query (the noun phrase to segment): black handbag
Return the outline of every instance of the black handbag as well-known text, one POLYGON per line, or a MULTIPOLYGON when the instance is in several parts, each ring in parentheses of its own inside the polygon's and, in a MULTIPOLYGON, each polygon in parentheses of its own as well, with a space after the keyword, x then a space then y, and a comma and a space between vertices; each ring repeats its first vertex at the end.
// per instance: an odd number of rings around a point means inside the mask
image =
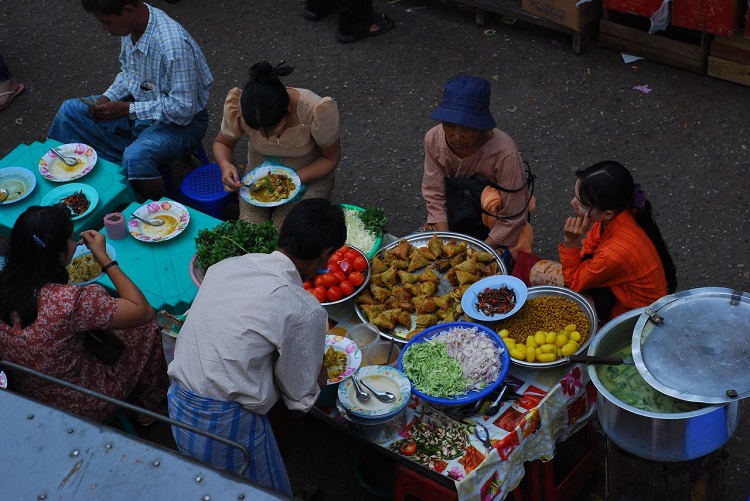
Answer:
POLYGON ((83 341, 84 347, 96 357, 100 361, 106 365, 115 365, 119 360, 126 347, 124 343, 114 332, 106 330, 92 330, 84 332, 83 341))
POLYGON ((527 188, 531 191, 525 207, 514 215, 501 217, 501 219, 513 219, 527 209, 533 195, 536 176, 531 172, 529 164, 524 161, 526 167, 527 179, 524 185, 516 189, 509 189, 496 184, 489 180, 477 174, 467 178, 445 177, 445 190, 447 206, 449 230, 468 235, 484 241, 489 235, 489 229, 482 223, 482 214, 499 217, 495 214, 491 214, 483 209, 481 205, 481 193, 488 185, 504 193, 515 193, 527 188))

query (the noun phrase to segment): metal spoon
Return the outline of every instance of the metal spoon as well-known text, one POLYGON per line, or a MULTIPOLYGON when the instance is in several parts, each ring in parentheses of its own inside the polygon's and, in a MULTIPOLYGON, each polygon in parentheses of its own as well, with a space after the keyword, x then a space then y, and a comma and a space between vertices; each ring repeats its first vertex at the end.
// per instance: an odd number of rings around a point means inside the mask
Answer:
POLYGON ((503 385, 503 387, 495 401, 484 411, 484 416, 492 416, 496 414, 500 408, 502 404, 502 399, 507 389, 507 386, 503 385))
POLYGON ((363 380, 360 381, 360 383, 373 394, 376 398, 382 402, 386 403, 390 403, 395 401, 395 395, 392 393, 387 391, 383 392, 380 392, 374 389, 370 386, 363 380))
POLYGON ((0 188, 0 202, 2 202, 6 200, 8 198, 9 194, 8 190, 5 188, 0 188))
POLYGON ((370 398, 370 394, 366 392, 361 388, 357 379, 354 373, 351 377, 355 388, 356 394, 357 399, 361 402, 367 402, 370 398))
POLYGON ((150 220, 144 219, 133 213, 131 216, 132 217, 152 226, 160 226, 164 224, 164 220, 158 217, 150 220))
POLYGON ((68 157, 61 153, 57 150, 54 148, 50 148, 50 151, 60 158, 66 165, 71 166, 75 166, 78 162, 77 158, 68 157))

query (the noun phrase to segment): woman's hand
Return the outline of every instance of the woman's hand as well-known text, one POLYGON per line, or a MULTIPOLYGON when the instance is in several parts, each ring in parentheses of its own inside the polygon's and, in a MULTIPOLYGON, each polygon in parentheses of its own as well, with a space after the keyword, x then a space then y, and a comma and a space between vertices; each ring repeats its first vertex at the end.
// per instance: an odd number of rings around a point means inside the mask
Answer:
POLYGON ((580 239, 587 233, 591 226, 591 223, 587 214, 582 217, 569 217, 566 222, 564 228, 564 245, 569 248, 578 248, 580 245, 580 239))
POLYGON ((94 230, 84 230, 80 235, 84 243, 91 252, 94 259, 100 266, 104 266, 113 260, 108 255, 106 251, 106 239, 104 235, 94 230))
POLYGON ((237 168, 231 163, 227 163, 220 166, 222 173, 222 182, 225 191, 229 192, 236 191, 242 187, 242 185, 237 168))
POLYGON ((237 143, 237 140, 228 139, 220 130, 214 140, 213 147, 214 157, 222 172, 222 183, 225 191, 231 192, 240 189, 242 185, 238 171, 232 160, 233 153, 237 143))

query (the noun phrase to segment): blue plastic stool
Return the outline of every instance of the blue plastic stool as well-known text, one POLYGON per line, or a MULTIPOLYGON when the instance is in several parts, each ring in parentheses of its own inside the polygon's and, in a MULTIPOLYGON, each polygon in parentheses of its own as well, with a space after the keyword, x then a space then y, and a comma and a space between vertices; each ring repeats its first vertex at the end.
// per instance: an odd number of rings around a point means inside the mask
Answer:
POLYGON ((234 194, 224 191, 221 170, 218 164, 213 163, 199 167, 186 176, 180 184, 180 198, 183 203, 202 212, 219 219, 224 219, 224 208, 234 194))

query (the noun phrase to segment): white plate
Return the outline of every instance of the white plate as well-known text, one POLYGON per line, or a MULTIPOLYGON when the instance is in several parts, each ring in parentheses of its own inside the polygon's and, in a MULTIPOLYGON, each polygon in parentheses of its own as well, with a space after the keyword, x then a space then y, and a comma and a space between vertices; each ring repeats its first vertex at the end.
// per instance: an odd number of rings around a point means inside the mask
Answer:
POLYGON ((133 214, 147 220, 159 217, 165 220, 165 224, 158 226, 152 226, 137 219, 131 218, 128 223, 128 229, 131 235, 138 240, 146 242, 156 242, 169 240, 175 237, 184 231, 190 220, 190 215, 187 208, 176 202, 167 200, 158 202, 151 202, 135 210, 133 214))
POLYGON ((462 296, 461 305, 465 313, 472 318, 476 320, 491 321, 501 320, 511 316, 521 309, 527 298, 527 287, 523 281, 513 276, 507 275, 486 277, 471 285, 462 296), (509 312, 502 314, 487 315, 477 309, 477 296, 487 288, 498 289, 505 285, 515 293, 516 304, 509 312))
POLYGON ((261 207, 273 207, 285 204, 294 198, 299 192, 301 185, 301 181, 295 171, 287 167, 276 165, 269 165, 263 164, 246 174, 242 180, 243 185, 249 183, 257 181, 269 173, 280 175, 284 175, 291 178, 295 186, 294 190, 290 193, 288 197, 284 199, 272 202, 263 202, 256 199, 252 196, 247 186, 243 186, 240 190, 240 194, 244 200, 253 205, 261 207))
POLYGON ((23 199, 29 195, 34 189, 36 185, 36 176, 29 170, 22 167, 7 167, 0 170, 0 188, 5 188, 9 193, 8 198, 0 203, 0 205, 4 205, 13 203, 23 199))
MULTIPOLYGON (((73 259, 87 254, 91 254, 91 251, 84 245, 79 245, 76 250, 73 256, 73 259)), ((106 251, 108 255, 112 260, 116 260, 116 252, 113 246, 106 242, 106 251)), ((68 282, 76 285, 84 285, 92 283, 104 276, 104 273, 100 273, 99 275, 87 281, 81 282, 68 282)))
POLYGON ((356 374, 359 381, 364 381, 376 390, 381 391, 389 391, 397 397, 392 403, 384 403, 373 397, 366 402, 360 402, 356 397, 356 393, 351 378, 347 378, 338 388, 338 394, 339 400, 344 408, 355 416, 376 419, 395 414, 408 404, 412 388, 410 381, 402 372, 395 368, 385 365, 373 365, 362 367, 356 374))
POLYGON ((328 379, 326 384, 333 384, 338 383, 352 374, 359 368, 362 358, 362 353, 358 346, 351 340, 342 336, 332 335, 326 335, 325 346, 326 351, 330 345, 337 351, 347 354, 347 362, 345 371, 339 376, 333 379, 328 379))
POLYGON ((78 159, 78 163, 74 166, 69 166, 63 162, 60 158, 48 150, 40 160, 38 168, 41 175, 46 179, 56 182, 64 182, 74 180, 83 176, 92 170, 98 159, 98 156, 93 148, 83 143, 69 143, 55 148, 68 157, 72 157, 78 159))
POLYGON ((71 215, 71 220, 77 220, 87 215, 94 210, 98 202, 99 198, 97 190, 92 186, 80 183, 70 183, 58 187, 47 193, 43 198, 41 202, 43 206, 59 204, 64 198, 82 191, 90 203, 86 211, 76 216, 71 215))

